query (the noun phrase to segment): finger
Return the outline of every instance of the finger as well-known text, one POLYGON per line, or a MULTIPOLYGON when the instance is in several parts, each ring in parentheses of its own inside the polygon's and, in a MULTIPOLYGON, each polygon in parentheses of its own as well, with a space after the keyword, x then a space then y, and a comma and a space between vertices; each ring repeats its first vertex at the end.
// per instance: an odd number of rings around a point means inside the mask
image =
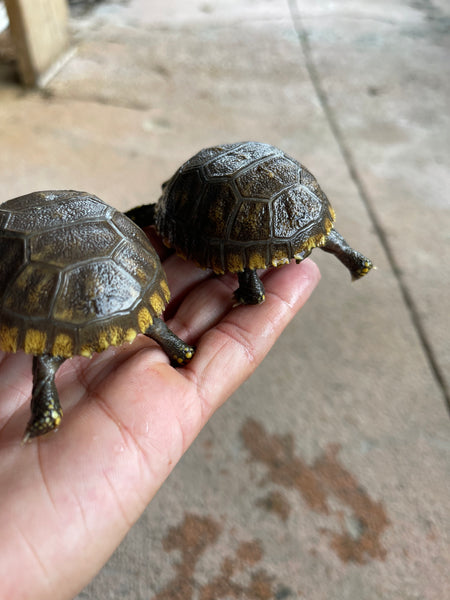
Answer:
POLYGON ((26 402, 28 402, 31 394, 31 357, 21 352, 14 354, 6 354, 2 353, 2 360, 0 364, 0 396, 1 400, 0 411, 0 430, 6 424, 17 409, 26 402))
POLYGON ((216 326, 204 333, 197 345, 196 354, 192 362, 184 371, 187 377, 194 377, 204 406, 204 414, 209 417, 235 390, 253 371, 263 359, 288 323, 307 300, 320 279, 319 270, 312 261, 306 260, 299 266, 292 264, 265 273, 264 282, 266 293, 266 301, 258 306, 240 306, 226 313, 216 326))
POLYGON ((236 277, 230 273, 223 276, 212 276, 198 283, 183 299, 176 312, 168 322, 169 326, 183 339, 195 345, 200 337, 210 328, 217 324, 233 307, 233 291, 236 287, 236 277))
POLYGON ((187 261, 182 259, 173 253, 163 264, 166 274, 171 295, 171 300, 165 311, 165 318, 168 319, 174 315, 187 294, 200 283, 213 277, 212 271, 208 269, 202 269, 198 267, 191 261, 187 261))
MULTIPOLYGON (((214 276, 203 281, 187 294, 178 310, 169 323, 170 327, 174 329, 179 336, 194 344, 207 330, 216 325, 232 310, 235 305, 233 297, 233 292, 238 284, 235 274, 229 273, 223 276, 214 276)), ((278 279, 281 273, 281 281, 287 280, 288 284, 292 283, 295 292, 296 287, 296 277, 301 275, 301 268, 295 264, 265 271, 260 274, 261 279, 266 289, 270 291, 271 282, 278 279)), ((243 306, 238 308, 248 309, 252 320, 257 314, 262 315, 260 310, 263 305, 247 307, 243 306)))

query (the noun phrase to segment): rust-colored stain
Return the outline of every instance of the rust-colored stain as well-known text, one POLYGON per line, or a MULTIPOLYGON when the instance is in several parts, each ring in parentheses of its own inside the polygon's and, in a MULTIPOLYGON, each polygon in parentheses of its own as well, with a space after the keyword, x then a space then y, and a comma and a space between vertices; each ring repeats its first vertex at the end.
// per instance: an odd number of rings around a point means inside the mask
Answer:
POLYGON ((326 531, 330 538, 330 546, 343 561, 364 564, 371 559, 383 560, 387 554, 379 539, 389 522, 382 504, 371 499, 355 478, 338 460, 339 446, 335 444, 328 446, 324 454, 317 458, 310 467, 294 452, 294 438, 291 434, 283 435, 270 435, 262 425, 253 420, 248 420, 244 426, 241 433, 246 447, 254 460, 262 463, 268 468, 271 481, 287 489, 296 489, 300 494, 311 510, 323 514, 337 516, 341 526, 341 533, 326 531), (328 500, 331 496, 338 500, 352 512, 349 518, 345 516, 347 512, 330 509, 328 500))
POLYGON ((167 551, 179 550, 182 559, 176 566, 176 572, 175 576, 164 589, 154 596, 152 600, 193 600, 194 596, 200 600, 218 600, 222 599, 249 600, 272 600, 274 596, 273 579, 264 570, 260 569, 253 571, 253 567, 259 563, 263 557, 263 550, 261 544, 257 539, 240 543, 233 555, 225 557, 222 561, 219 574, 213 577, 208 583, 201 585, 196 581, 195 570, 198 562, 205 551, 216 542, 221 532, 221 527, 214 519, 191 514, 186 514, 182 523, 170 529, 163 541, 163 548, 167 551), (249 582, 247 586, 233 580, 237 573, 246 572, 249 582))
POLYGON ((204 551, 217 540, 221 530, 220 525, 210 518, 187 513, 181 525, 171 528, 163 541, 163 547, 165 551, 179 550, 181 554, 181 561, 176 566, 177 572, 175 576, 163 590, 155 596, 154 600, 191 600, 194 592, 194 577, 196 565, 204 551))

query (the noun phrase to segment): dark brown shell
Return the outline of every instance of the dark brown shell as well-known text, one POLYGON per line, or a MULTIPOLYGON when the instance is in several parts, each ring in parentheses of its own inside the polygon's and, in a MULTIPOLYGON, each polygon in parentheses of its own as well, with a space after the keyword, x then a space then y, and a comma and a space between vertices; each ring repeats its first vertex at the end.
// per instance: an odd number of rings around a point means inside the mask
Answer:
POLYGON ((167 282, 157 254, 141 229, 121 213, 92 195, 73 191, 45 191, 30 194, 10 200, 0 206, 0 349, 10 352, 21 350, 35 354, 47 353, 68 357, 79 354, 88 356, 111 345, 120 345, 146 330, 155 316, 159 316, 169 298, 167 282))
POLYGON ((233 272, 282 264, 293 258, 301 258, 313 248, 323 244, 334 222, 334 212, 327 198, 310 172, 297 161, 271 145, 254 142, 243 142, 204 149, 187 161, 163 187, 163 193, 155 210, 155 225, 166 244, 185 257, 195 260, 200 266, 212 268, 216 273, 233 272))

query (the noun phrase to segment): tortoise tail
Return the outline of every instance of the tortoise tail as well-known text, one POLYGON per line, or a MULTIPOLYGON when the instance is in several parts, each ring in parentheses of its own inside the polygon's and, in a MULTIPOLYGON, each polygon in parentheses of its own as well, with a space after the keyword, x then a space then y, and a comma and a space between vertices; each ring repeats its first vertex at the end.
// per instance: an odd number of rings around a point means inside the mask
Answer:
POLYGON ((156 224, 155 223, 155 210, 156 204, 150 204, 146 205, 142 205, 131 209, 125 212, 125 215, 133 221, 137 225, 142 228, 156 224))

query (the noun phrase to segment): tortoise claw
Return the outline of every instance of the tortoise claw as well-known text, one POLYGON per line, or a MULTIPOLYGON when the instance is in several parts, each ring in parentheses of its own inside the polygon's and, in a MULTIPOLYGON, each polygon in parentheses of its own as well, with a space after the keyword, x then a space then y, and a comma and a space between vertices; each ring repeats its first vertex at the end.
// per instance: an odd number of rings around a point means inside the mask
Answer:
POLYGON ((185 345, 181 350, 172 356, 171 361, 172 366, 176 367, 181 366, 188 364, 193 357, 195 353, 195 347, 187 345, 185 345))
POLYGON ((62 411, 54 409, 50 412, 37 419, 32 417, 28 423, 22 440, 22 444, 25 444, 34 438, 52 432, 56 432, 62 419, 62 411))

